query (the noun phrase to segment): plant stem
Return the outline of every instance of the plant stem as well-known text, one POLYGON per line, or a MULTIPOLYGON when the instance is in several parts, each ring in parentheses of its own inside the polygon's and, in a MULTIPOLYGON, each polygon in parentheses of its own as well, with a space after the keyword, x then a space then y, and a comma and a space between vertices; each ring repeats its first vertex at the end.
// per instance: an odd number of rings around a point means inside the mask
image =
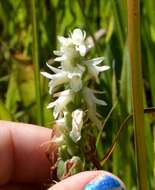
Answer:
POLYGON ((134 120, 135 138, 136 150, 137 166, 138 184, 139 190, 147 190, 147 175, 146 154, 145 134, 144 129, 144 121, 143 100, 143 85, 142 74, 141 61, 141 57, 140 50, 141 52, 140 41, 140 1, 138 0, 128 0, 128 38, 129 42, 130 58, 131 63, 132 83, 132 91, 133 105, 133 109, 134 115, 133 113, 134 120))
POLYGON ((41 93, 40 76, 40 71, 39 60, 38 45, 38 41, 37 28, 36 15, 35 0, 31 0, 32 17, 32 25, 33 35, 32 33, 33 37, 33 47, 32 51, 33 57, 33 62, 35 69, 34 73, 35 75, 35 87, 36 95, 37 111, 37 124, 42 125, 43 123, 43 111, 42 102, 41 93))

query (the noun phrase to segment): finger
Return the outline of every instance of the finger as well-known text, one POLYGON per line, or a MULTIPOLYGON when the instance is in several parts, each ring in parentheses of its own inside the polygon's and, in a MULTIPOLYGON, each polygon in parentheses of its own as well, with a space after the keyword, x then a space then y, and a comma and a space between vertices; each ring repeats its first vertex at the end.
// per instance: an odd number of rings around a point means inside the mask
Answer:
POLYGON ((41 144, 50 139, 51 130, 41 127, 20 123, 16 123, 10 122, 0 121, 0 185, 6 184, 10 181, 23 182, 31 182, 29 183, 37 182, 39 183, 44 181, 49 178, 49 170, 50 166, 44 152, 43 148, 40 147, 41 144))
POLYGON ((122 190, 126 190, 125 186, 121 180, 112 174, 108 172, 104 171, 91 171, 87 172, 83 172, 66 179, 48 189, 49 190, 74 190, 101 190, 99 189, 106 190, 115 190, 113 189, 122 190))
POLYGON ((97 176, 103 172, 101 171, 85 171, 87 172, 82 172, 76 175, 70 177, 60 182, 48 189, 49 190, 74 190, 72 189, 77 190, 82 190, 87 183, 97 176))

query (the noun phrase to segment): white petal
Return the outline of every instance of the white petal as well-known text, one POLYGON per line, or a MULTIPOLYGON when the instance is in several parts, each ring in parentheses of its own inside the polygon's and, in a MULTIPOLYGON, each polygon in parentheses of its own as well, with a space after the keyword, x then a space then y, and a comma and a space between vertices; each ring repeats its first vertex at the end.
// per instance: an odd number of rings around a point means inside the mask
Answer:
POLYGON ((93 111, 91 112, 96 113, 96 105, 93 98, 93 93, 91 89, 86 87, 83 89, 83 95, 88 107, 88 111, 90 112, 93 111))
POLYGON ((49 93, 52 94, 55 87, 62 84, 67 83, 69 80, 66 73, 64 72, 65 73, 61 73, 55 74, 55 78, 54 76, 53 81, 52 79, 49 83, 49 93))
POLYGON ((106 102, 100 99, 99 99, 94 96, 93 95, 93 99, 95 103, 103 106, 106 106, 108 104, 106 102))
POLYGON ((59 113, 62 111, 64 111, 64 110, 68 103, 72 101, 73 95, 70 90, 64 90, 66 91, 62 91, 60 94, 59 98, 54 102, 54 106, 52 104, 52 107, 54 107, 53 113, 55 119, 57 118, 59 113))
POLYGON ((58 117, 59 113, 63 111, 65 107, 68 103, 70 101, 66 101, 65 99, 60 101, 59 99, 59 103, 58 101, 54 108, 53 113, 54 118, 56 119, 58 117))
POLYGON ((72 39, 70 38, 66 38, 62 36, 58 36, 58 40, 62 46, 62 47, 60 48, 65 47, 72 45, 72 39))
POLYGON ((75 92, 77 92, 81 90, 82 86, 82 82, 81 77, 82 79, 82 73, 68 73, 68 78, 70 79, 69 83, 70 81, 70 88, 75 92))
POLYGON ((66 38, 62 36, 59 36, 57 37, 59 42, 63 45, 65 45, 67 42, 67 38, 66 38))
POLYGON ((52 102, 47 106, 48 109, 52 108, 56 105, 56 101, 52 102))
POLYGON ((53 51, 54 55, 58 56, 62 56, 63 54, 63 52, 58 50, 59 51, 55 50, 53 51))
POLYGON ((72 94, 71 90, 67 89, 69 90, 65 90, 60 93, 60 96, 67 96, 72 95, 72 94))
POLYGON ((90 64, 91 65, 87 65, 88 71, 88 72, 92 78, 93 76, 97 82, 98 80, 98 74, 99 72, 94 65, 90 64))
POLYGON ((49 79, 53 79, 53 75, 46 72, 41 72, 41 74, 45 77, 49 79))
POLYGON ((96 104, 103 105, 104 106, 108 104, 104 101, 97 98, 96 97, 93 92, 94 91, 89 88, 85 87, 83 91, 84 93, 85 98, 86 96, 86 102, 87 100, 90 106, 92 104, 91 108, 92 107, 94 107, 93 104, 95 103, 96 104))
POLYGON ((57 73, 61 72, 61 69, 56 68, 52 66, 47 63, 46 64, 48 67, 49 68, 55 73, 57 73))
POLYGON ((64 55, 60 57, 56 57, 54 60, 54 61, 59 62, 64 61, 68 58, 64 55))
POLYGON ((60 107, 60 109, 67 105, 68 103, 71 99, 72 98, 72 94, 71 94, 70 90, 64 90, 66 91, 62 91, 60 94, 59 98, 55 101, 50 103, 47 108, 53 108, 54 106, 57 107, 56 110, 59 110, 60 107))
POLYGON ((72 112, 72 129, 70 133, 70 136, 74 142, 76 142, 80 140, 81 138, 81 131, 83 124, 83 118, 84 112, 81 110, 78 109, 72 112))
POLYGON ((97 65, 99 64, 104 60, 106 59, 103 57, 97 57, 99 58, 95 58, 90 60, 84 61, 85 64, 90 64, 97 65))
POLYGON ((76 131, 72 130, 69 135, 70 135, 70 136, 75 143, 79 141, 81 138, 81 133, 76 131))
POLYGON ((87 49, 85 45, 79 45, 78 50, 81 56, 85 56, 85 55, 87 51, 87 49))
POLYGON ((100 66, 95 66, 98 71, 101 72, 111 69, 110 68, 109 66, 102 66, 98 67, 100 66))
POLYGON ((83 90, 84 99, 85 99, 88 109, 88 115, 90 120, 94 123, 95 123, 96 126, 100 129, 102 125, 101 126, 101 121, 95 116, 97 115, 96 108, 96 103, 100 103, 98 102, 96 102, 96 98, 93 93, 93 91, 89 88, 85 87, 83 90))
POLYGON ((74 76, 70 81, 70 86, 73 91, 76 92, 80 91, 82 88, 82 82, 81 77, 77 76, 74 76))
POLYGON ((100 72, 102 72, 107 70, 111 67, 107 66, 99 66, 101 67, 97 66, 97 65, 101 63, 104 59, 104 57, 99 57, 91 60, 85 61, 84 60, 84 64, 87 66, 89 74, 97 80, 95 81, 99 81, 98 78, 99 71, 100 72))
POLYGON ((82 29, 77 28, 75 29, 74 29, 72 34, 71 37, 73 41, 73 42, 75 45, 79 45, 85 40, 86 34, 86 33, 81 30, 82 29))

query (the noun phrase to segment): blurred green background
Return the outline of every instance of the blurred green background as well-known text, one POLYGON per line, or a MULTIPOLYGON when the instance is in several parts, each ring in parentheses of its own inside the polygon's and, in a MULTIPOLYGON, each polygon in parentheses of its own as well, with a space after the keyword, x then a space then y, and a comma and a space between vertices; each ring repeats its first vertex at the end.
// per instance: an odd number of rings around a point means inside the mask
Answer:
MULTIPOLYGON (((127 37, 127 4, 126 0, 44 0, 36 1, 36 13, 31 1, 23 0, 1 0, 0 3, 0 120, 7 120, 38 124, 47 127, 52 127, 52 111, 45 108, 52 99, 48 94, 48 81, 40 75, 40 70, 47 70, 45 63, 52 58, 54 58, 52 51, 57 48, 57 35, 66 35, 77 27, 83 29, 87 32, 87 36, 95 37, 96 32, 100 31, 102 35, 95 42, 95 47, 89 52, 88 57, 106 56, 105 64, 111 66, 111 71, 101 74, 100 83, 95 85, 97 89, 106 92, 99 98, 104 98, 109 105, 103 108, 99 107, 100 113, 106 121, 102 137, 103 145, 103 157, 114 140, 116 134, 122 124, 124 129, 119 133, 119 137, 114 143, 118 144, 112 155, 103 165, 103 169, 111 171, 122 178, 126 184, 129 190, 136 190, 136 175, 133 133, 133 126, 131 121, 124 125, 123 122, 127 116, 131 115, 132 111, 132 107, 130 65, 127 37), (38 50, 38 56, 39 64, 33 64, 32 55, 37 57, 36 50, 38 50), (37 30, 32 30, 36 22, 37 30), (39 70, 39 79, 37 77, 37 66, 39 70), (37 84, 40 79, 40 85, 37 84), (42 93, 36 95, 36 92, 42 93)), ((141 34, 142 56, 144 88, 144 107, 152 107, 155 105, 155 14, 155 0, 141 0, 141 34)), ((147 148, 148 179, 150 190, 155 188, 153 174, 154 162, 153 141, 153 133, 155 121, 155 115, 151 112, 145 115, 145 132, 147 148)))

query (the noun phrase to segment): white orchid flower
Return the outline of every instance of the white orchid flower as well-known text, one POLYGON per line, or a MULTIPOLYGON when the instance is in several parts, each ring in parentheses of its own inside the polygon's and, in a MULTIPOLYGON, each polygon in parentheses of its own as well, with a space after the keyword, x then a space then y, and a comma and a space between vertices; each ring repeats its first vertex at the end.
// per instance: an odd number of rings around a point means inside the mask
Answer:
POLYGON ((62 36, 58 36, 58 40, 61 45, 61 47, 67 47, 73 44, 72 41, 72 39, 70 38, 66 38, 62 36))
POLYGON ((70 82, 70 88, 75 92, 77 92, 81 90, 83 86, 82 79, 83 72, 85 71, 85 67, 81 66, 82 65, 77 64, 75 68, 75 66, 73 67, 71 72, 68 73, 68 78, 70 79, 69 84, 70 82))
MULTIPOLYGON (((60 113, 63 113, 65 117, 65 112, 68 114, 67 105, 74 100, 74 94, 77 94, 78 91, 82 91, 84 99, 88 109, 88 115, 91 121, 95 123, 98 127, 101 126, 101 121, 97 118, 96 105, 106 105, 106 102, 97 98, 96 97, 91 89, 85 86, 88 83, 85 83, 86 80, 94 78, 98 83, 99 79, 98 76, 100 72, 106 71, 111 67, 107 66, 98 66, 105 58, 101 57, 85 61, 83 57, 86 53, 88 49, 88 46, 86 42, 86 32, 77 28, 73 30, 73 31, 68 38, 61 36, 57 37, 60 44, 60 48, 58 51, 54 51, 54 53, 57 57, 53 60, 61 63, 58 68, 52 66, 47 64, 48 68, 55 74, 51 74, 46 72, 42 72, 41 74, 49 79, 50 79, 49 86, 49 93, 52 94, 58 86, 63 85, 64 89, 68 89, 58 93, 58 98, 53 102, 48 105, 48 108, 53 108, 53 112, 54 118, 59 120, 56 120, 56 124, 61 125, 59 126, 65 127, 66 122, 64 118, 60 118, 60 113)), ((73 140, 75 142, 79 141, 81 137, 81 129, 83 125, 83 114, 84 114, 82 110, 78 109, 72 112, 72 129, 70 132, 70 136, 73 140)))
POLYGON ((87 52, 87 48, 85 43, 86 33, 87 32, 80 30, 82 29, 77 28, 73 30, 73 33, 71 33, 71 37, 72 41, 75 46, 77 51, 79 51, 79 52, 81 56, 85 56, 86 52, 87 52))
POLYGON ((82 89, 82 78, 81 80, 82 76, 81 73, 69 73, 68 76, 69 80, 70 78, 69 84, 70 82, 70 87, 74 92, 78 92, 79 91, 82 89))
POLYGON ((51 82, 50 80, 48 87, 49 85, 49 94, 52 94, 54 91, 55 87, 58 87, 56 86, 64 84, 68 82, 69 82, 69 78, 67 76, 68 73, 64 71, 62 71, 62 72, 54 74, 50 74, 46 72, 41 72, 42 75, 49 79, 51 79, 51 82))
POLYGON ((99 64, 104 60, 104 57, 97 57, 99 58, 95 58, 90 60, 84 61, 84 63, 87 67, 88 68, 88 72, 90 75, 91 76, 95 78, 98 83, 99 79, 98 81, 98 74, 101 72, 108 70, 110 67, 108 66, 96 66, 99 64))
POLYGON ((81 30, 82 29, 77 28, 73 30, 73 33, 71 33, 71 38, 73 42, 75 45, 79 45, 83 43, 84 43, 86 36, 86 32, 81 30))
POLYGON ((76 142, 80 140, 81 138, 81 131, 83 124, 83 120, 84 112, 82 110, 78 109, 72 112, 72 129, 70 133, 70 136, 74 142, 76 142))
POLYGON ((107 104, 106 102, 95 97, 95 96, 92 89, 91 89, 87 87, 86 86, 83 90, 84 97, 86 97, 86 101, 87 100, 89 104, 96 104, 104 106, 108 105, 107 104))
POLYGON ((99 119, 95 116, 97 115, 96 108, 96 104, 104 106, 108 105, 106 103, 106 102, 95 97, 95 96, 93 92, 94 91, 89 88, 85 87, 83 90, 83 95, 87 105, 88 109, 88 113, 90 120, 94 122, 97 126, 99 128, 101 127, 101 123, 99 119))
POLYGON ((56 119, 61 111, 65 111, 64 110, 69 102, 71 102, 73 98, 73 92, 70 91, 72 90, 64 90, 66 91, 62 91, 59 96, 58 99, 53 102, 50 103, 47 108, 54 108, 53 113, 55 119, 56 119))
POLYGON ((47 66, 54 72, 56 72, 56 74, 50 74, 46 72, 41 72, 42 75, 51 80, 49 83, 49 94, 51 94, 53 93, 55 88, 59 85, 66 84, 64 83, 68 83, 70 84, 70 88, 75 92, 81 90, 82 86, 82 75, 85 69, 83 66, 78 65, 78 67, 73 67, 71 71, 72 72, 64 71, 62 70, 64 69, 58 69, 49 65, 47 66))
POLYGON ((56 57, 54 60, 59 62, 63 61, 67 61, 71 59, 72 59, 72 58, 76 52, 75 49, 73 42, 72 44, 72 39, 70 38, 66 38, 62 36, 58 36, 58 40, 60 44, 60 50, 58 51, 53 51, 54 54, 60 57, 56 57))

